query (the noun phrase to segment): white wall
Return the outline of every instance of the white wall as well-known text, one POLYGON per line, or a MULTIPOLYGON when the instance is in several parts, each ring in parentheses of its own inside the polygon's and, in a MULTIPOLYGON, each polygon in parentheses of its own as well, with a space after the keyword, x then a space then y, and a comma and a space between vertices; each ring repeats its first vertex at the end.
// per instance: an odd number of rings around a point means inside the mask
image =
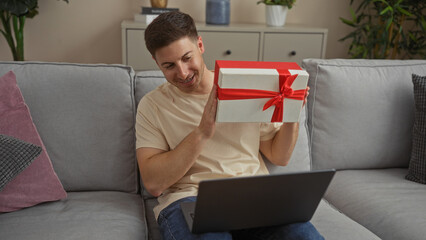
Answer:
MULTIPOLYGON (((89 63, 121 63, 121 21, 125 19, 132 19, 134 14, 140 11, 141 6, 150 6, 150 0, 70 0, 70 4, 57 0, 39 0, 39 14, 33 19, 28 19, 25 28, 25 60, 89 63)), ((288 14, 286 24, 296 24, 311 27, 327 28, 329 30, 326 58, 347 58, 348 42, 338 42, 338 40, 352 30, 339 21, 339 17, 349 17, 349 0, 297 0, 295 5, 288 14)), ((257 0, 231 0, 231 22, 265 23, 264 5, 257 5, 257 0)), ((205 0, 169 0, 168 7, 178 7, 181 11, 191 14, 196 21, 205 21, 205 0)), ((12 60, 12 56, 4 38, 0 35, 0 60, 12 60)))

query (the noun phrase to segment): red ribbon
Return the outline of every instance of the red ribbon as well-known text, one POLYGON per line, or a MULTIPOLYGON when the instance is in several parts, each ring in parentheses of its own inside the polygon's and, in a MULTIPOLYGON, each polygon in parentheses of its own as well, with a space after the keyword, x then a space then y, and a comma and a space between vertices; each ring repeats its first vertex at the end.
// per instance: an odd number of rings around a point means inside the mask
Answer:
POLYGON ((274 105, 275 105, 275 109, 272 117, 271 122, 283 122, 283 117, 284 99, 286 98, 298 100, 304 100, 305 94, 305 89, 299 90, 293 90, 291 86, 297 77, 297 74, 293 75, 289 74, 288 70, 282 69, 277 69, 279 76, 279 92, 270 91, 266 90, 244 89, 223 89, 218 87, 218 100, 236 100, 249 99, 268 98, 272 98, 264 104, 263 111, 264 111, 274 105))

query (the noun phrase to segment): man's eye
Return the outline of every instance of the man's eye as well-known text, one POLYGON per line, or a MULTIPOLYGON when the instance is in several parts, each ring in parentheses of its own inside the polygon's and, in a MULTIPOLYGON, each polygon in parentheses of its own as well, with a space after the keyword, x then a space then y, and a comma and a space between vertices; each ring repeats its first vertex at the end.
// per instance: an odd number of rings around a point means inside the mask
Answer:
POLYGON ((191 58, 191 56, 187 56, 183 59, 186 61, 189 61, 191 58))
POLYGON ((166 65, 165 67, 166 69, 170 69, 175 65, 171 64, 170 65, 166 65))

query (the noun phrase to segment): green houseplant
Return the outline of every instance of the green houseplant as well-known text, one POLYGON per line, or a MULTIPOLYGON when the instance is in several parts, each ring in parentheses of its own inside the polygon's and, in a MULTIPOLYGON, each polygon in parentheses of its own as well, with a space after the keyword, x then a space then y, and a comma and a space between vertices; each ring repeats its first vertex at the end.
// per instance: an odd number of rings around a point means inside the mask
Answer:
MULTIPOLYGON (((349 49, 349 54, 354 58, 386 59, 405 58, 426 58, 426 37, 425 39, 426 27, 425 15, 426 9, 426 2, 423 0, 361 0, 356 10, 351 9, 352 19, 340 18, 342 22, 354 28, 355 29, 339 41, 352 40, 349 49)), ((350 5, 353 5, 354 1, 350 0, 350 5)))
POLYGON ((296 0, 262 0, 257 2, 258 4, 263 3, 266 5, 278 5, 287 6, 289 10, 290 9, 292 8, 296 0))
MULTIPOLYGON (((2 25, 2 29, 0 31, 5 38, 11 50, 13 57, 15 61, 24 61, 24 29, 26 18, 32 18, 38 14, 37 7, 38 9, 38 0, 1 0, 0 5, 0 17, 2 25)), ((62 0, 68 3, 68 0, 62 0)))

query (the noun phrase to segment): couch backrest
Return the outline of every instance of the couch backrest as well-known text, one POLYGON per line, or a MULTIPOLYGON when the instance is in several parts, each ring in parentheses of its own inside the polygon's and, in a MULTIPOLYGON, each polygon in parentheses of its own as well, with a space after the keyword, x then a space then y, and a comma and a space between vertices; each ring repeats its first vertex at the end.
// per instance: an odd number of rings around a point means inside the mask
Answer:
POLYGON ((0 76, 11 70, 16 74, 18 84, 29 107, 33 120, 50 156, 55 170, 65 189, 69 191, 110 190, 116 191, 137 192, 139 186, 135 154, 134 119, 135 110, 134 97, 134 74, 132 68, 119 65, 97 65, 30 62, 0 62, 0 76))
POLYGON ((345 60, 341 59, 329 60, 308 59, 303 61, 303 67, 310 73, 309 85, 311 89, 308 101, 308 125, 313 168, 318 169, 334 168, 339 169, 355 169, 407 167, 410 158, 412 129, 414 118, 414 104, 412 74, 426 75, 426 60, 345 60))
MULTIPOLYGON (((284 167, 276 166, 272 164, 268 161, 265 161, 268 168, 271 173, 280 173, 298 171, 306 171, 310 170, 310 158, 309 151, 307 134, 306 115, 306 111, 304 110, 301 115, 300 121, 299 136, 293 153, 290 161, 288 165, 284 167)), ((136 103, 139 103, 140 99, 147 93, 162 84, 166 81, 161 71, 144 71, 140 72, 136 75, 135 86, 135 96, 136 103)), ((148 198, 152 197, 144 190, 144 197, 148 198)))

